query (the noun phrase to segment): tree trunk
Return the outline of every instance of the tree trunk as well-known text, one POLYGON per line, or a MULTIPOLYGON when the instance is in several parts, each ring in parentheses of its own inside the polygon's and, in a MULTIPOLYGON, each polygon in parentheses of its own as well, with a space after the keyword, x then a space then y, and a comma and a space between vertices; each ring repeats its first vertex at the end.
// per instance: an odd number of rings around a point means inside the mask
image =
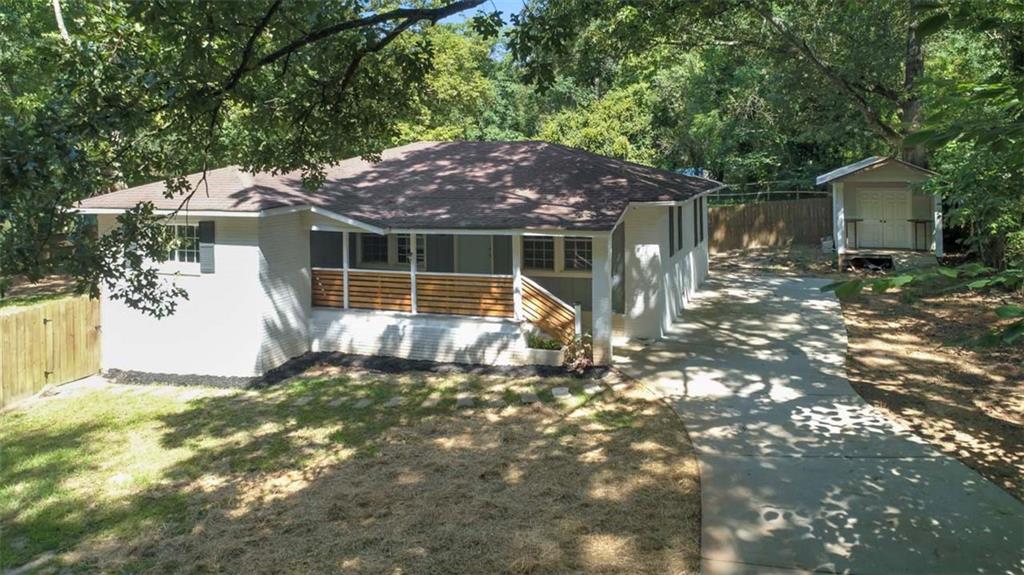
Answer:
MULTIPOLYGON (((924 77, 924 56, 921 41, 918 35, 917 6, 917 0, 910 0, 909 5, 911 21, 908 27, 905 57, 905 73, 903 87, 904 98, 900 104, 902 131, 904 136, 914 133, 920 129, 922 118, 922 104, 920 96, 916 91, 918 80, 924 77)), ((902 147, 902 160, 926 168, 928 163, 927 151, 923 145, 918 145, 911 147, 902 147)))

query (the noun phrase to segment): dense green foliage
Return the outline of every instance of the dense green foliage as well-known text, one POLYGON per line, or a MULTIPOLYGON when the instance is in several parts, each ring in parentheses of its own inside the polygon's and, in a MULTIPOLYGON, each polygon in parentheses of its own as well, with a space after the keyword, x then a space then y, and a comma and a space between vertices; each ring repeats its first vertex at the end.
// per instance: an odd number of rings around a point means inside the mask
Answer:
MULTIPOLYGON (((265 0, 243 4, 200 0, 173 2, 98 2, 71 0, 61 3, 66 34, 49 2, 13 0, 0 6, 0 117, 0 276, 23 274, 32 279, 57 271, 74 273, 83 292, 107 286, 112 295, 157 316, 172 312, 178 292, 156 275, 150 262, 166 254, 168 245, 151 210, 144 206, 121 217, 125 233, 101 240, 75 242, 73 250, 54 249, 55 240, 76 230, 73 208, 79 200, 126 184, 163 179, 183 203, 203 185, 191 189, 181 175, 233 163, 250 170, 301 170, 308 185, 318 185, 324 164, 355 155, 371 155, 398 140, 405 124, 435 121, 423 116, 422 93, 446 105, 460 98, 478 100, 477 93, 453 93, 429 72, 458 73, 465 56, 446 49, 445 34, 433 33, 432 22, 481 4, 484 0, 460 0, 425 8, 386 8, 373 1, 265 0), (438 49, 452 61, 437 56, 438 49)), ((451 115, 474 110, 452 106, 451 115)), ((488 28, 489 19, 482 17, 476 27, 488 28)))
POLYGON ((158 315, 173 310, 173 304, 146 303, 172 299, 144 264, 167 248, 147 230, 154 219, 141 209, 125 227, 140 235, 99 242, 81 234, 73 250, 52 250, 53 239, 74 232, 74 202, 121 185, 166 178, 183 199, 192 191, 176 176, 231 163, 253 170, 302 170, 310 186, 317 186, 321 165, 354 155, 371 155, 391 145, 424 139, 546 139, 665 169, 700 168, 737 188, 808 189, 813 176, 872 154, 901 155, 937 171, 928 189, 944 196, 949 228, 959 228, 963 246, 996 268, 1018 265, 1024 256, 1024 4, 1019 0, 969 0, 947 3, 912 0, 732 2, 712 1, 531 0, 499 37, 494 14, 459 24, 434 24, 442 14, 482 2, 440 2, 393 13, 374 2, 264 1, 244 5, 198 0, 170 3, 63 2, 68 38, 59 34, 51 7, 35 0, 9 0, 0 10, 0 35, 13 40, 0 47, 0 264, 5 275, 71 271, 87 290, 103 286, 158 315))

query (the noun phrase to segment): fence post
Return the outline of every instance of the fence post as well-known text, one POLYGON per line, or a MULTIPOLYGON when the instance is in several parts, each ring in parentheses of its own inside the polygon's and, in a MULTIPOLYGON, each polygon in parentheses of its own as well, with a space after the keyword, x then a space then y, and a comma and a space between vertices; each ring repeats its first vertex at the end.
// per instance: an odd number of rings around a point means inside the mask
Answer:
POLYGON ((574 328, 576 336, 582 336, 582 310, 580 302, 574 302, 574 328))

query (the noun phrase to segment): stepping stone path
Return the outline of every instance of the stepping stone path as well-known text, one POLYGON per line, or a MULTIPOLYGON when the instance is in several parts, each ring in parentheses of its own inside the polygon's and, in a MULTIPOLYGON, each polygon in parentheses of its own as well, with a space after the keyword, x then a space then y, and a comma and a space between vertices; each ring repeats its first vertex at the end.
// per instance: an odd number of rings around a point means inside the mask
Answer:
POLYGON ((293 403, 297 406, 304 406, 308 404, 312 399, 312 397, 308 396, 303 396, 299 398, 293 403))
POLYGON ((440 397, 428 397, 421 405, 422 408, 432 408, 437 406, 440 401, 440 397))
POLYGON ((461 394, 457 397, 456 406, 459 407, 472 407, 475 402, 473 396, 466 394, 461 394))
POLYGON ((530 404, 538 402, 539 398, 537 394, 532 392, 526 392, 521 394, 520 399, 523 404, 530 404))
POLYGON ((357 409, 362 409, 367 407, 372 404, 372 400, 368 398, 364 398, 354 402, 356 403, 352 406, 357 409))
POLYGON ((397 407, 401 406, 403 402, 403 397, 397 396, 389 399, 385 404, 386 407, 397 407))
POLYGON ((336 408, 340 407, 344 400, 343 398, 336 398, 328 403, 328 405, 332 408, 336 408))
POLYGON ((584 393, 588 395, 592 395, 601 393, 604 387, 599 384, 595 383, 591 383, 586 385, 583 389, 584 393))
POLYGON ((571 398, 571 395, 568 387, 557 387, 552 389, 552 393, 553 397, 557 400, 563 400, 571 398))

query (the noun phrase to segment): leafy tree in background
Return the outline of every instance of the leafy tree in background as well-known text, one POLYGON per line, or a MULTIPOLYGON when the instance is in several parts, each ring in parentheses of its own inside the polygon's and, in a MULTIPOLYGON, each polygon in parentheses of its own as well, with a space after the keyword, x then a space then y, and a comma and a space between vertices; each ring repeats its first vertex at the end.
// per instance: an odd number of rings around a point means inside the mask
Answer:
MULTIPOLYGON (((266 0, 244 4, 203 0, 137 3, 73 1, 46 3, 33 0, 8 0, 0 10, 0 78, 4 78, 0 94, 0 265, 3 277, 22 274, 34 279, 55 271, 72 271, 80 289, 95 294, 105 284, 116 297, 157 316, 173 312, 176 293, 145 263, 166 253, 166 242, 158 241, 158 220, 145 205, 120 217, 125 233, 101 240, 78 235, 74 250, 53 250, 53 238, 75 229, 73 209, 79 200, 127 184, 166 177, 171 195, 181 196, 183 206, 198 188, 190 188, 181 175, 233 162, 248 170, 301 170, 308 185, 318 185, 324 164, 355 155, 372 155, 399 137, 402 123, 414 120, 435 57, 429 24, 481 4, 484 0, 460 0, 413 8, 389 8, 372 1, 266 0)), ((495 32, 495 18, 480 16, 474 24, 483 31, 495 32)))

